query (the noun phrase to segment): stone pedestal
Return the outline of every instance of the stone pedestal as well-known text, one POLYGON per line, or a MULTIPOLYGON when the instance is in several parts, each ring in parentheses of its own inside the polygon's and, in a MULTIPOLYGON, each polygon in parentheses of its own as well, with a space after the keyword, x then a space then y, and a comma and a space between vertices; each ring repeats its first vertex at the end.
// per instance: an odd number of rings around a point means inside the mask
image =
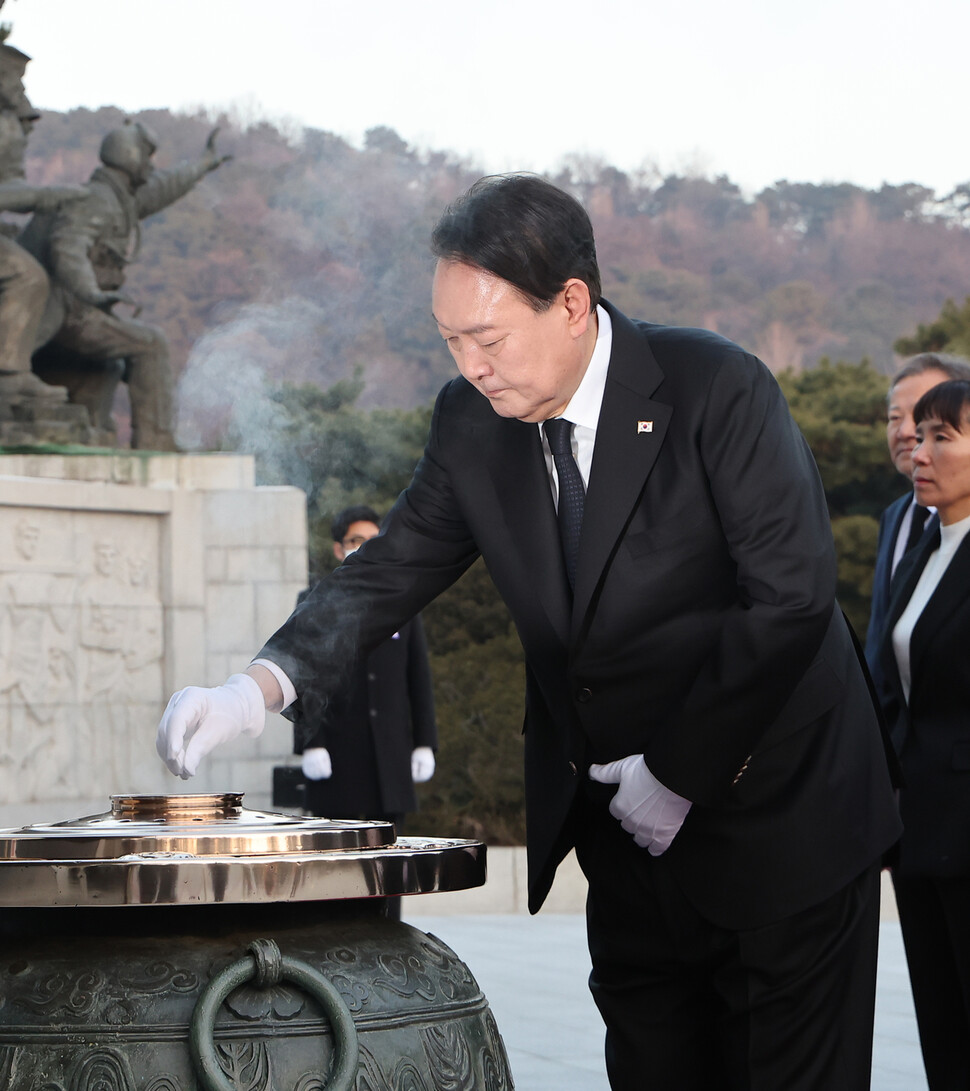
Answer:
POLYGON ((188 684, 214 685, 244 668, 269 634, 287 617, 307 579, 305 496, 298 488, 256 487, 251 457, 219 454, 177 455, 116 452, 108 454, 0 454, 0 824, 8 826, 102 812, 110 794, 244 791, 248 808, 269 807, 272 767, 292 752, 292 729, 282 717, 271 716, 261 739, 244 739, 222 748, 190 783, 174 779, 154 753, 155 726, 171 692, 188 684))
POLYGON ((91 443, 93 435, 87 410, 83 406, 67 403, 57 403, 33 399, 14 404, 0 395, 0 446, 7 448, 36 444, 82 445, 91 443))

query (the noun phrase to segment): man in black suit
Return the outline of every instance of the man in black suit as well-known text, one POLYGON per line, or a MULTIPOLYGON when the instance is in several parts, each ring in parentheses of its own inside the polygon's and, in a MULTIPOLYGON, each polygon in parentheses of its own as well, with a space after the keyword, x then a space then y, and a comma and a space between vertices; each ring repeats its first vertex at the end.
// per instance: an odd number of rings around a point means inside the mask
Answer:
MULTIPOLYGON (((306 785, 304 806, 311 814, 336 819, 370 818, 391 821, 400 835, 405 815, 418 807, 414 784, 429 781, 434 774, 437 739, 432 681, 422 620, 419 615, 406 622, 367 656, 356 660, 347 685, 321 709, 314 720, 294 713, 294 751, 299 754, 306 785)), ((379 534, 379 515, 367 505, 356 505, 339 512, 332 524, 334 557, 342 563, 365 543, 379 534)), ((401 898, 387 898, 386 916, 400 920, 401 898)))
POLYGON ((451 583, 481 554, 512 613, 527 656, 525 743, 530 909, 537 911, 567 850, 574 844, 587 877, 592 992, 607 1024, 607 1066, 614 1089, 863 1089, 869 1086, 878 906, 878 860, 899 834, 882 739, 847 628, 834 599, 836 567, 826 505, 813 459, 765 365, 714 333, 632 322, 601 298, 592 226, 578 202, 539 178, 519 175, 481 180, 446 212, 434 232, 433 314, 461 374, 439 394, 425 454, 379 535, 308 596, 244 674, 216 690, 189 689, 174 697, 159 728, 157 748, 174 773, 192 775, 202 755, 230 734, 257 730, 263 707, 324 699, 353 653, 344 640, 369 648, 451 583))
MULTIPOLYGON (((888 685, 880 659, 880 649, 890 597, 890 587, 901 558, 920 540, 924 531, 932 531, 937 523, 928 510, 917 505, 911 486, 908 492, 886 508, 880 517, 870 616, 865 645, 865 654, 876 687, 884 699, 888 699, 888 685)), ((931 388, 949 379, 970 379, 970 364, 958 358, 938 353, 921 353, 906 360, 893 379, 887 397, 887 441, 891 460, 910 485, 913 466, 911 456, 916 443, 913 409, 919 398, 931 388)))

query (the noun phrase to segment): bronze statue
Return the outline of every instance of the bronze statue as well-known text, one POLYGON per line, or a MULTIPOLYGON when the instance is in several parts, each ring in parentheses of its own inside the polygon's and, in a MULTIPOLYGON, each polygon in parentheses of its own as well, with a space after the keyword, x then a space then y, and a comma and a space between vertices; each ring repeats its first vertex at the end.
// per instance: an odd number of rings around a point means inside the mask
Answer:
MULTIPOLYGON (((31 357, 49 293, 48 277, 39 263, 10 237, 0 233, 0 400, 12 404, 28 401, 63 402, 68 397, 65 387, 47 385, 31 371, 31 357)), ((39 115, 27 98, 22 77, 29 57, 0 39, 0 212, 49 212, 86 195, 81 186, 38 187, 26 183, 24 171, 24 158, 28 134, 39 115)))
POLYGON ((214 129, 199 160, 156 171, 151 161, 158 143, 151 131, 141 123, 128 123, 105 136, 100 149, 101 163, 84 187, 85 199, 34 215, 18 239, 47 271, 52 286, 40 331, 33 367, 38 376, 67 386, 72 401, 86 406, 100 440, 113 443, 114 427, 110 411, 115 389, 120 379, 128 384, 132 416, 132 448, 173 451, 173 382, 166 339, 160 330, 136 319, 113 314, 115 304, 135 304, 122 291, 126 267, 138 255, 141 220, 186 195, 202 177, 232 157, 217 154, 214 129))

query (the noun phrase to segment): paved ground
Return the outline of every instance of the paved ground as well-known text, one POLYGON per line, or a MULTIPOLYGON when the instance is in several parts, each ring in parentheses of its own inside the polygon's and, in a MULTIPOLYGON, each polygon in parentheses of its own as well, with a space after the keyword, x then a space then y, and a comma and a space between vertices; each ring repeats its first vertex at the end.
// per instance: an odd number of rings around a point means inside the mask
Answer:
MULTIPOLYGON (((453 948, 468 965, 488 999, 505 1042, 517 1091, 608 1091, 602 1054, 603 1028, 586 986, 589 966, 582 915, 540 913, 536 918, 518 914, 431 916, 408 911, 408 899, 404 901, 404 920, 434 934, 453 948)), ((881 928, 872 1091, 927 1091, 898 923, 883 922, 881 928)))

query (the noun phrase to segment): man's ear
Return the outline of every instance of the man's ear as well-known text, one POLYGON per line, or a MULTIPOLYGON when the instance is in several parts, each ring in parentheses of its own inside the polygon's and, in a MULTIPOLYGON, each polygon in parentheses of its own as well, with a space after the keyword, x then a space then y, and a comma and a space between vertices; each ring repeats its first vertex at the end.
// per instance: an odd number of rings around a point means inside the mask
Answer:
POLYGON ((567 322, 574 337, 579 337, 586 333, 592 311, 590 292, 587 283, 577 278, 571 278, 566 283, 563 289, 563 301, 567 314, 567 322))
POLYGON ((344 560, 346 555, 341 542, 334 542, 332 547, 335 558, 340 562, 344 560))

